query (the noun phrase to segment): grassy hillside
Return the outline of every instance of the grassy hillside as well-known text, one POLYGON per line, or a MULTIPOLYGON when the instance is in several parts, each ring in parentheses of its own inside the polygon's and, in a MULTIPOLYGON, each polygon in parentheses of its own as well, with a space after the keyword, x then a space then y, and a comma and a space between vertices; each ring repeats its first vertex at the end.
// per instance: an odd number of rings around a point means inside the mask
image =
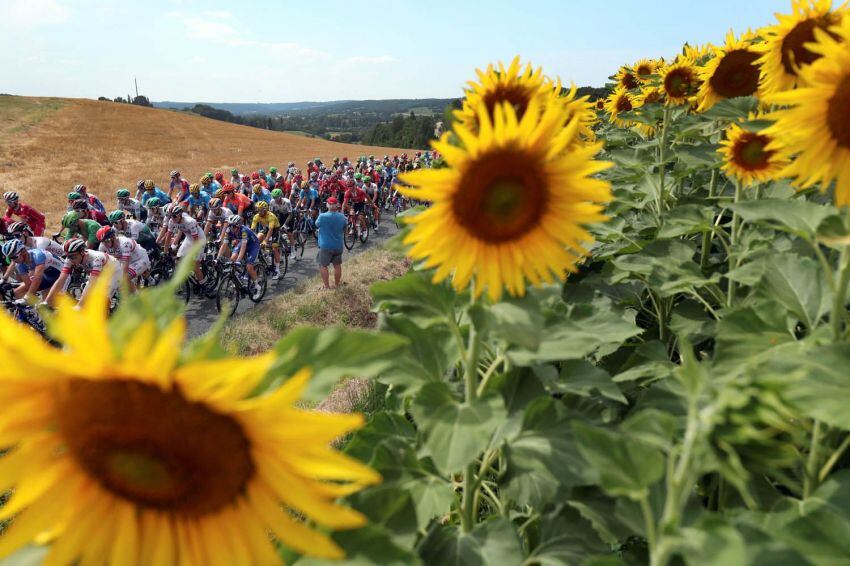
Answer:
POLYGON ((48 214, 48 226, 56 226, 65 207, 65 195, 76 183, 82 183, 111 206, 115 189, 120 186, 134 187, 137 179, 152 178, 161 186, 167 184, 169 171, 176 168, 193 183, 204 172, 218 169, 226 172, 233 166, 246 171, 294 161, 300 166, 316 156, 328 161, 335 156, 355 158, 359 155, 396 153, 394 149, 344 144, 232 124, 167 110, 83 99, 58 99, 0 96, 0 191, 14 190, 48 214))

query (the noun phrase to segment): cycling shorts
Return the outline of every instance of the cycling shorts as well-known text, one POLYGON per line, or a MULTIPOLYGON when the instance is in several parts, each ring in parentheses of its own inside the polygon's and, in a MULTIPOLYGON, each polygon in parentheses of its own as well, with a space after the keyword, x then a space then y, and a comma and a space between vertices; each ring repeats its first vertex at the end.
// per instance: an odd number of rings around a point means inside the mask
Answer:
POLYGON ((40 285, 37 291, 44 291, 50 289, 58 278, 61 272, 58 269, 50 267, 52 268, 47 268, 43 271, 42 278, 40 285))
MULTIPOLYGON (((247 265, 251 265, 255 264, 260 250, 259 244, 249 242, 244 258, 244 260, 247 265)), ((241 240, 237 242, 233 248, 233 254, 238 254, 242 244, 241 240)))
POLYGON ((365 213, 365 208, 366 202, 357 202, 353 203, 353 209, 356 214, 360 214, 365 213))
POLYGON ((132 261, 128 264, 127 273, 131 279, 136 277, 148 271, 151 266, 149 258, 145 257, 136 261, 132 261))
POLYGON ((202 247, 206 242, 205 236, 202 236, 196 240, 190 239, 192 238, 184 237, 177 251, 177 258, 179 259, 186 255, 189 249, 198 242, 202 242, 202 247))

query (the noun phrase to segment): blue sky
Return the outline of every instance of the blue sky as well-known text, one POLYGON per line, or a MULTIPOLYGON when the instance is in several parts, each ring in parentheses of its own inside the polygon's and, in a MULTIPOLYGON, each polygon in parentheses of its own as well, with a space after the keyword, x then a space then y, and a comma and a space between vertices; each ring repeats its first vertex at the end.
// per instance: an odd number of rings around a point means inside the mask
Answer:
POLYGON ((790 0, 646 0, 635 2, 622 0, 426 1, 388 0, 356 1, 219 1, 167 0, 112 2, 89 0, 0 0, 0 92, 24 95, 86 97, 127 95, 136 75, 142 92, 154 100, 244 102, 283 102, 309 100, 445 97, 459 96, 464 82, 474 76, 474 68, 518 54, 569 84, 601 86, 618 65, 643 57, 672 56, 684 42, 720 42, 728 29, 741 30, 774 22, 774 12, 790 12, 790 0))

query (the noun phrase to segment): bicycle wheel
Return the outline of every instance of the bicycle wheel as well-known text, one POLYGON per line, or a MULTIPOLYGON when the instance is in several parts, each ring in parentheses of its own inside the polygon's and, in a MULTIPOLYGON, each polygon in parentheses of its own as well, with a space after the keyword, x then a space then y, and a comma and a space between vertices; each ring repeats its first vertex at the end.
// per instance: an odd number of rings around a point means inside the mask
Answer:
POLYGON ((353 249, 357 239, 356 227, 355 227, 354 223, 349 221, 345 228, 344 243, 347 250, 353 249))
POLYGON ((231 275, 230 277, 223 278, 217 290, 216 297, 216 309, 220 312, 227 307, 229 316, 233 316, 237 309, 241 294, 238 284, 231 275))
POLYGON ((366 227, 361 229, 360 238, 361 243, 365 244, 368 239, 369 235, 369 224, 371 223, 371 219, 367 223, 366 227))
POLYGON ((288 255, 285 250, 282 250, 282 253, 280 265, 280 279, 284 278, 288 270, 288 255))
POLYGON ((303 257, 306 240, 304 234, 300 231, 293 233, 295 241, 294 245, 296 248, 295 253, 296 257, 300 258, 303 257))
POLYGON ((189 280, 186 280, 183 284, 179 285, 176 292, 176 296, 187 304, 190 300, 191 296, 191 284, 189 280))

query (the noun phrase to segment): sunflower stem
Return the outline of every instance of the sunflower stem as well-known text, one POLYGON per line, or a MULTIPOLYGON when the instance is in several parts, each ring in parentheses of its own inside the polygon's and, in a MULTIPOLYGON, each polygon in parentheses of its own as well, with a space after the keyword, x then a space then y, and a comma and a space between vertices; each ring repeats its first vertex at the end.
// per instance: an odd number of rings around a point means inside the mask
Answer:
MULTIPOLYGON (((728 273, 733 271, 737 266, 735 255, 738 236, 738 231, 739 217, 737 211, 733 210, 730 233, 730 253, 728 253, 728 273)), ((737 288, 737 283, 733 280, 729 278, 729 283, 727 299, 727 307, 731 307, 735 301, 737 288)), ((741 196, 741 184, 737 181, 735 184, 734 203, 739 203, 741 196)))
POLYGON ((848 283, 850 283, 850 267, 848 264, 849 253, 848 255, 848 246, 842 247, 838 269, 838 284, 835 291, 831 316, 831 324, 833 333, 833 337, 836 342, 841 339, 843 329, 842 324, 844 320, 845 299, 847 293, 848 283))
POLYGON ((808 499, 812 492, 817 489, 819 483, 818 478, 817 469, 821 431, 822 426, 820 421, 815 420, 814 423, 808 459, 804 476, 803 498, 808 499))
MULTIPOLYGON (((703 272, 707 270, 710 256, 710 250, 713 239, 713 231, 706 231, 702 237, 702 242, 700 264, 701 269, 703 272)), ((718 169, 713 169, 711 175, 707 199, 710 203, 714 197, 717 182, 718 174, 718 169)))
POLYGON ((664 205, 664 198, 665 186, 667 146, 668 133, 671 111, 671 109, 668 105, 664 110, 661 132, 659 139, 658 153, 659 161, 659 187, 656 196, 656 205, 659 223, 660 226, 664 205))
MULTIPOLYGON (((474 323, 470 323, 469 328, 468 345, 466 353, 464 377, 465 391, 465 403, 473 403, 477 398, 478 372, 478 363, 481 341, 474 323)), ((479 487, 476 478, 474 462, 467 465, 464 474, 464 483, 461 516, 461 524, 463 532, 470 532, 475 524, 475 503, 477 499, 475 495, 479 487)), ((474 306, 474 296, 470 304, 474 306)))

